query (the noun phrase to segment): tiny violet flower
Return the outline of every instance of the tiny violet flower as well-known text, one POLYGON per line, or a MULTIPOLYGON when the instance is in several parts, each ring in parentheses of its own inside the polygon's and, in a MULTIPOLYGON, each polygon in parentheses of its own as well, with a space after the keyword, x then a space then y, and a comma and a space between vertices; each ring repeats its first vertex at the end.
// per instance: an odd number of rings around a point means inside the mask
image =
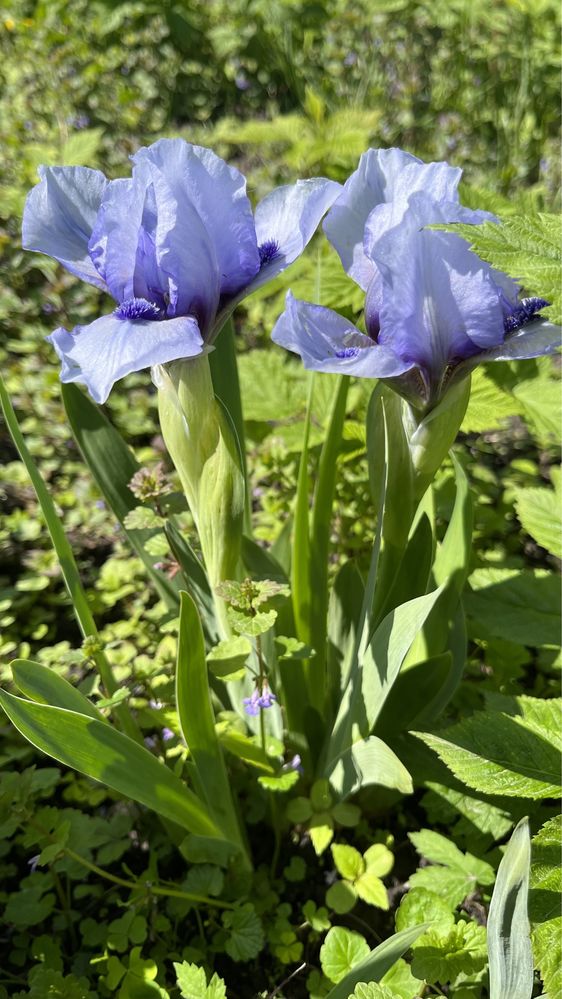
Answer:
POLYGON ((294 771, 300 774, 304 774, 304 769, 302 765, 302 761, 299 754, 295 754, 292 759, 283 765, 283 771, 294 771))
POLYGON ((247 714, 251 716, 257 716, 260 712, 260 710, 270 708, 276 702, 277 698, 271 691, 266 680, 261 681, 261 691, 259 684, 254 690, 251 696, 243 699, 244 709, 247 714))
POLYGON ((168 742, 174 738, 174 733, 169 727, 164 727, 161 732, 161 737, 164 742, 168 742))
POLYGON ((538 315, 548 304, 543 298, 520 299, 516 282, 483 262, 456 233, 427 228, 436 224, 459 222, 476 224, 494 218, 487 213, 472 211, 460 206, 456 190, 461 173, 444 163, 425 164, 400 150, 371 150, 362 156, 357 171, 349 178, 325 220, 324 229, 350 276, 365 290, 365 333, 332 310, 294 299, 289 291, 285 311, 277 322, 272 335, 274 342, 300 355, 307 369, 383 379, 422 414, 434 408, 452 383, 460 381, 479 361, 537 357, 552 352, 560 343, 560 329, 538 315))
POLYGON ((108 181, 101 172, 80 167, 40 167, 40 183, 29 193, 23 217, 23 247, 52 256, 75 275, 109 293, 117 303, 112 313, 71 331, 58 327, 49 338, 62 362, 61 381, 84 383, 96 402, 105 402, 115 382, 131 372, 202 354, 209 348, 238 301, 277 275, 300 255, 326 212, 341 191, 341 185, 320 177, 275 189, 260 202, 253 214, 247 194, 245 177, 210 150, 175 139, 163 139, 133 155, 132 178, 108 181))

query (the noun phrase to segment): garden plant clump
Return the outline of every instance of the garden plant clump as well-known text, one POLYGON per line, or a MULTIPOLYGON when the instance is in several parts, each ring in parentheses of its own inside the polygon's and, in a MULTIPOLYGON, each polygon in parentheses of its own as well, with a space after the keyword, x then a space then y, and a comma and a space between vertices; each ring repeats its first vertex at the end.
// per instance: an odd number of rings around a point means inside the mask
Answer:
POLYGON ((553 999, 562 994, 560 892, 560 560, 562 556, 562 484, 560 476, 560 179, 555 153, 559 12, 552 2, 466 3, 216 0, 158 4, 16 0, 1 16, 4 164, 0 229, 2 251, 0 611, 1 836, 0 999, 425 999, 553 999))

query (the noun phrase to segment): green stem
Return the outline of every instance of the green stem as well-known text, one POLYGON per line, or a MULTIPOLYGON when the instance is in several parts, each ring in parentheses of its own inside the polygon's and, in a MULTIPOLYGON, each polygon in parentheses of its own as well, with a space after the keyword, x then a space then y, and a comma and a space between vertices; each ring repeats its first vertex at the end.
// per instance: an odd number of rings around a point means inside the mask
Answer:
POLYGON ((143 890, 148 894, 184 899, 196 903, 212 906, 223 909, 235 909, 234 904, 220 901, 207 896, 184 892, 178 889, 165 888, 150 883, 134 882, 109 873, 67 847, 63 847, 63 852, 72 859, 100 877, 120 886, 134 891, 143 890))

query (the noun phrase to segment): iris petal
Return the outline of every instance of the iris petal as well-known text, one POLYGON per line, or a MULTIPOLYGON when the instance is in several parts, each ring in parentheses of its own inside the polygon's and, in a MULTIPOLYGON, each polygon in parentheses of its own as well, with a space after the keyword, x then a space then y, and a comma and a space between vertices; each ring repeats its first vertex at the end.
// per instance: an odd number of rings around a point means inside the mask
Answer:
POLYGON ((528 359, 550 354, 562 345, 561 340, 562 331, 560 326, 554 324, 545 319, 538 318, 507 337, 501 345, 485 351, 479 357, 480 361, 528 359))
POLYGON ((258 246, 277 244, 276 252, 265 261, 259 273, 245 290, 247 294, 279 274, 300 255, 313 236, 322 218, 342 189, 340 184, 323 178, 316 178, 308 180, 298 180, 296 184, 279 187, 266 196, 257 206, 255 214, 255 227, 258 246))
POLYGON ((286 300, 286 308, 274 327, 272 338, 276 343, 288 350, 300 355, 306 369, 374 378, 394 377, 410 369, 413 365, 400 359, 390 347, 379 345, 362 333, 348 320, 329 309, 295 299, 289 291, 286 300))
POLYGON ((28 195, 24 211, 22 231, 22 244, 24 248, 37 251, 53 257, 78 277, 103 289, 105 285, 89 256, 88 244, 108 182, 100 171, 79 167, 39 167, 41 181, 28 195))
POLYGON ((210 149, 188 144, 179 139, 161 139, 148 148, 140 149, 132 159, 136 165, 148 160, 163 174, 177 202, 182 208, 188 200, 195 208, 213 242, 220 275, 220 292, 222 296, 234 295, 257 274, 260 264, 251 206, 246 193, 246 180, 238 170, 229 166, 210 149))
POLYGON ((77 326, 71 333, 60 327, 49 338, 62 362, 61 382, 79 382, 86 385, 91 396, 98 403, 105 402, 115 382, 128 374, 154 365, 197 355, 203 350, 203 341, 196 321, 188 316, 161 321, 151 321, 119 319, 114 314, 100 318, 87 326, 77 326))
POLYGON ((366 291, 373 277, 373 262, 366 257, 363 241, 366 222, 373 209, 379 204, 393 202, 397 221, 405 211, 409 197, 413 192, 424 190, 436 200, 457 200, 457 188, 462 172, 444 162, 426 163, 399 149, 392 148, 379 150, 371 149, 361 156, 357 170, 348 178, 341 194, 327 215, 323 228, 328 238, 337 251, 346 272, 366 291))

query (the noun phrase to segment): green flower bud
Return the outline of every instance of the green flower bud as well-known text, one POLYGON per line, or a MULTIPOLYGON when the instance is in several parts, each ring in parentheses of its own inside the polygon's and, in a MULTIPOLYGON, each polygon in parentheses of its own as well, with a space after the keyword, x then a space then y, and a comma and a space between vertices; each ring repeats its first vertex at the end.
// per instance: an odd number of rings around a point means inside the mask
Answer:
POLYGON ((195 358, 176 361, 153 370, 153 376, 158 389, 158 402, 161 428, 166 446, 179 475, 187 501, 196 525, 210 583, 213 587, 222 580, 236 578, 240 552, 245 494, 244 480, 238 443, 228 414, 214 394, 208 357, 205 353, 195 358))

